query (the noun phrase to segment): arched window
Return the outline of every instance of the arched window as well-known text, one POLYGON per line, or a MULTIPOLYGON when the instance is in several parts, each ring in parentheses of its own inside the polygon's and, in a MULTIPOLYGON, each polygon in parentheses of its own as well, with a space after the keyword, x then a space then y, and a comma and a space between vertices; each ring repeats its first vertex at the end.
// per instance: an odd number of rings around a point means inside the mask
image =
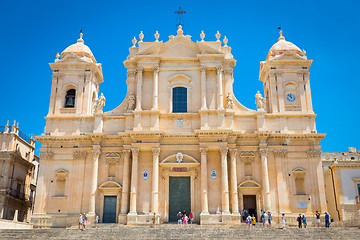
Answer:
POLYGON ((187 112, 187 88, 183 87, 177 87, 173 88, 172 101, 173 99, 173 111, 171 112, 176 113, 187 112))
POLYGON ((67 91, 65 98, 65 108, 74 108, 75 104, 75 97, 76 91, 75 89, 71 89, 67 91))

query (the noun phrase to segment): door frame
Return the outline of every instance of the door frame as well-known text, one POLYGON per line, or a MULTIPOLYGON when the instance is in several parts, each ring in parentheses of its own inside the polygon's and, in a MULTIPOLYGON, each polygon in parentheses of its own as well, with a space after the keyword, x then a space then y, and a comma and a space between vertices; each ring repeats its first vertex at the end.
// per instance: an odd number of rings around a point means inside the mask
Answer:
POLYGON ((110 180, 105 182, 98 187, 99 192, 100 196, 99 200, 99 210, 98 214, 99 218, 99 222, 103 223, 104 200, 104 196, 117 196, 116 211, 116 223, 118 223, 118 216, 120 212, 121 197, 122 187, 119 183, 110 180))
MULTIPOLYGON (((193 212, 192 205, 193 207, 194 202, 192 190, 193 190, 193 186, 194 184, 191 176, 178 176, 168 175, 168 177, 167 192, 168 192, 166 196, 167 196, 167 214, 167 222, 169 222, 169 208, 170 198, 169 191, 170 193, 169 187, 170 177, 189 177, 190 179, 190 211, 193 212)), ((187 214, 189 214, 188 212, 187 214)))
POLYGON ((260 218, 261 213, 260 212, 263 207, 263 205, 261 203, 262 187, 257 181, 249 179, 247 179, 243 181, 238 185, 239 210, 240 209, 244 209, 243 199, 243 195, 255 195, 256 197, 256 211, 257 219, 261 219, 260 218))

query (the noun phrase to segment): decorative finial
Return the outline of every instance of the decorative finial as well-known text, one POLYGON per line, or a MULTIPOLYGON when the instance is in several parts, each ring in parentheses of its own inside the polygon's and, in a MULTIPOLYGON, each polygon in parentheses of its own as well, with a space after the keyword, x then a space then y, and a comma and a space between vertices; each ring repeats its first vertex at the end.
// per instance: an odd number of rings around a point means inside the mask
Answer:
POLYGON ((16 125, 16 120, 14 120, 13 125, 16 125))
POLYGON ((56 55, 56 59, 59 59, 60 56, 59 51, 56 55))
POLYGON ((141 33, 140 32, 139 37, 140 41, 138 42, 143 42, 144 35, 142 30, 141 33))
POLYGON ((31 139, 33 139, 33 134, 31 134, 31 139))
POLYGON ((80 34, 80 38, 76 41, 79 42, 83 42, 85 41, 81 38, 83 37, 82 29, 81 27, 80 34))
POLYGON ((7 124, 5 125, 9 126, 9 120, 7 120, 7 124))
POLYGON ((179 25, 178 27, 177 34, 179 35, 183 35, 182 25, 179 25))
POLYGON ((219 31, 218 30, 216 34, 215 35, 218 43, 219 42, 220 42, 221 33, 220 35, 219 31))
POLYGON ((137 47, 135 46, 137 42, 137 40, 135 36, 134 37, 132 40, 132 41, 133 46, 131 47, 137 47))
POLYGON ((224 47, 227 47, 228 40, 226 36, 225 36, 223 40, 224 44, 225 44, 224 47))
POLYGON ((201 40, 201 42, 204 42, 205 34, 202 29, 200 36, 201 40))
POLYGON ((18 121, 16 126, 19 127, 19 123, 18 121))
POLYGON ((281 26, 278 27, 278 28, 280 36, 278 39, 278 41, 283 40, 285 40, 285 37, 282 35, 283 31, 281 30, 281 26))
POLYGON ((303 48, 302 54, 305 55, 306 55, 306 52, 303 48))
POLYGON ((155 42, 159 42, 159 40, 158 40, 160 35, 157 30, 156 33, 154 35, 156 40, 155 41, 155 42))

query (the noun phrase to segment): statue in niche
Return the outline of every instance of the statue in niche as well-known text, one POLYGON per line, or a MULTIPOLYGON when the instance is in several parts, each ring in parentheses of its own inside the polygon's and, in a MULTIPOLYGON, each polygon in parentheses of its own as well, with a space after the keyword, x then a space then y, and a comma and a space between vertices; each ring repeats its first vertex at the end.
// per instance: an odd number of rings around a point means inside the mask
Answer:
POLYGON ((102 92, 100 96, 97 100, 96 99, 94 106, 94 110, 95 112, 102 111, 104 106, 105 106, 105 102, 106 100, 102 92))
POLYGON ((255 102, 257 106, 257 109, 264 110, 265 108, 265 97, 264 99, 258 90, 256 96, 255 94, 256 100, 256 102, 255 102))
POLYGON ((233 109, 233 101, 232 96, 229 92, 226 97, 227 102, 227 106, 226 109, 233 109))
POLYGON ((128 105, 127 110, 134 110, 135 108, 135 97, 133 93, 130 93, 128 101, 128 105))

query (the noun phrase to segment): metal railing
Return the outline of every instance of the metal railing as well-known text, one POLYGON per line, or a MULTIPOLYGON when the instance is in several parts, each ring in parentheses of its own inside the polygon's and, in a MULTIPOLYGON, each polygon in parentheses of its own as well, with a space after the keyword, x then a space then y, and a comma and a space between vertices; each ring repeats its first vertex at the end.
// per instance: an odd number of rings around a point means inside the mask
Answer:
POLYGON ((4 193, 13 197, 27 202, 31 205, 32 205, 34 201, 34 197, 29 194, 24 194, 26 193, 17 190, 13 188, 6 188, 4 192, 4 193))
POLYGON ((30 143, 30 137, 29 137, 25 134, 19 130, 18 134, 20 138, 21 138, 27 142, 30 143))

